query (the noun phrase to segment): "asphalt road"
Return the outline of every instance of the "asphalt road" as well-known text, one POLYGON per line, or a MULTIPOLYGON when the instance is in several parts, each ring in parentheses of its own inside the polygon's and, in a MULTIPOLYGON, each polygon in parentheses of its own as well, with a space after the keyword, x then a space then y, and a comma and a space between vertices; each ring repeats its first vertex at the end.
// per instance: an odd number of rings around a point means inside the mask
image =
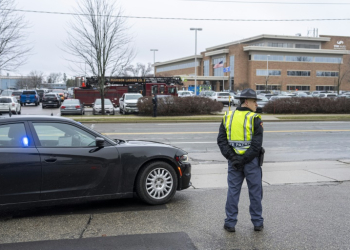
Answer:
MULTIPOLYGON (((317 160, 335 160, 349 157, 350 147, 350 122, 266 122, 264 125, 264 139, 263 146, 266 148, 265 161, 269 162, 292 161, 317 160)), ((191 158, 191 153, 197 156, 203 154, 200 158, 208 160, 205 156, 209 153, 221 156, 216 141, 220 123, 182 123, 160 124, 155 123, 151 124, 85 124, 112 138, 124 139, 149 140, 158 141, 180 147, 188 152, 191 158)))
MULTIPOLYGON (((273 185, 264 187, 263 214, 265 221, 265 228, 263 232, 254 232, 249 217, 247 188, 243 188, 239 208, 239 221, 236 227, 237 233, 228 233, 222 228, 225 216, 224 210, 227 188, 192 188, 178 192, 170 204, 159 206, 148 206, 136 199, 128 199, 86 203, 78 205, 69 205, 0 212, 0 249, 127 249, 349 249, 350 243, 349 233, 350 223, 349 181, 306 185, 273 185)), ((271 123, 265 122, 264 145, 266 152, 266 162, 326 160, 349 158, 350 122, 289 122, 271 123)), ((196 123, 156 124, 84 124, 113 138, 151 140, 172 144, 187 150, 193 165, 210 164, 217 161, 225 162, 216 144, 219 123, 196 123)), ((27 106, 24 113, 40 114, 41 107, 33 107, 27 106)), ((43 111, 51 114, 48 108, 43 111)))

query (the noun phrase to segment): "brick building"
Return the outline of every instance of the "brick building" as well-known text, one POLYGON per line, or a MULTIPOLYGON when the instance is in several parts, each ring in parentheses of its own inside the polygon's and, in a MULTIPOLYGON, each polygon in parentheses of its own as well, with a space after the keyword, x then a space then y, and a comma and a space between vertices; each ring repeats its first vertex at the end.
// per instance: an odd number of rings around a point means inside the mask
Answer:
MULTIPOLYGON (((302 90, 308 91, 321 90, 336 90, 337 82, 341 78, 340 90, 350 90, 350 37, 340 36, 329 36, 323 35, 315 37, 268 35, 261 35, 208 48, 197 56, 197 85, 205 87, 210 85, 212 90, 219 91, 233 89, 242 89, 248 87, 258 90, 266 89, 287 91, 302 90), (222 60, 225 67, 230 67, 230 72, 224 73, 223 67, 214 69, 213 66, 222 60)), ((194 84, 195 66, 195 55, 163 62, 155 62, 156 76, 180 76, 185 80, 183 85, 187 88, 194 84)))

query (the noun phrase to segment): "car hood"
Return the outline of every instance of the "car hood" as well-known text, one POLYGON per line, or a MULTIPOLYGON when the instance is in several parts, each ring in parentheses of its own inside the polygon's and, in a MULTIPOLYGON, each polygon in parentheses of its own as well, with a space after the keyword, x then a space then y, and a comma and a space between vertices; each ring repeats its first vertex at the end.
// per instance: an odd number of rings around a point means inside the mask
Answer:
MULTIPOLYGON (((105 108, 113 108, 113 105, 104 105, 105 108)), ((102 108, 102 105, 94 105, 94 108, 102 108)))
POLYGON ((125 100, 125 103, 134 104, 136 104, 138 101, 138 99, 132 99, 130 100, 125 100))
POLYGON ((114 139, 115 142, 125 144, 123 145, 132 146, 138 146, 153 147, 157 147, 157 146, 161 147, 165 147, 177 149, 182 151, 187 154, 188 153, 179 148, 171 145, 159 142, 152 141, 136 140, 122 140, 114 139))

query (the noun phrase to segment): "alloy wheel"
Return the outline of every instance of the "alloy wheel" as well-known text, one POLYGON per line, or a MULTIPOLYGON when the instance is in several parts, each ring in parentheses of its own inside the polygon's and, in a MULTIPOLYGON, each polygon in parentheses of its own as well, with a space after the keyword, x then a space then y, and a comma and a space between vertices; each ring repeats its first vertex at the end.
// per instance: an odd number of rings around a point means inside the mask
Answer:
POLYGON ((149 173, 146 179, 146 184, 145 182, 147 192, 152 198, 157 199, 162 199, 169 195, 171 192, 174 182, 174 181, 171 174, 167 169, 161 168, 156 168, 149 173))

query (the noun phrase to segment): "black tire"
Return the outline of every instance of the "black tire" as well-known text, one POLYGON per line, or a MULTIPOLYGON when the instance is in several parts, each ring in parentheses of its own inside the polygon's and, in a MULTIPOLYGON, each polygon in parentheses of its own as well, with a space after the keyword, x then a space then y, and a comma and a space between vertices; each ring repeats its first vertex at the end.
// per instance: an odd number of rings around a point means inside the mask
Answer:
POLYGON ((159 205, 164 204, 168 202, 172 199, 176 192, 178 183, 177 175, 173 167, 167 163, 160 161, 155 161, 157 162, 152 162, 144 166, 140 171, 136 179, 136 192, 140 199, 145 202, 151 205, 159 205), (155 176, 150 174, 159 173, 155 176), (167 184, 163 183, 168 180, 167 184))
POLYGON ((24 106, 26 106, 26 103, 24 103, 24 106))
POLYGON ((124 115, 126 115, 126 112, 124 108, 122 111, 123 116, 124 115))
POLYGON ((42 103, 42 109, 46 108, 45 107, 42 103))
POLYGON ((119 113, 122 114, 122 111, 120 106, 119 109, 119 113))
POLYGON ((21 113, 21 107, 18 113, 19 116, 21 113))
POLYGON ((35 106, 38 106, 38 104, 39 103, 35 102, 35 106))

